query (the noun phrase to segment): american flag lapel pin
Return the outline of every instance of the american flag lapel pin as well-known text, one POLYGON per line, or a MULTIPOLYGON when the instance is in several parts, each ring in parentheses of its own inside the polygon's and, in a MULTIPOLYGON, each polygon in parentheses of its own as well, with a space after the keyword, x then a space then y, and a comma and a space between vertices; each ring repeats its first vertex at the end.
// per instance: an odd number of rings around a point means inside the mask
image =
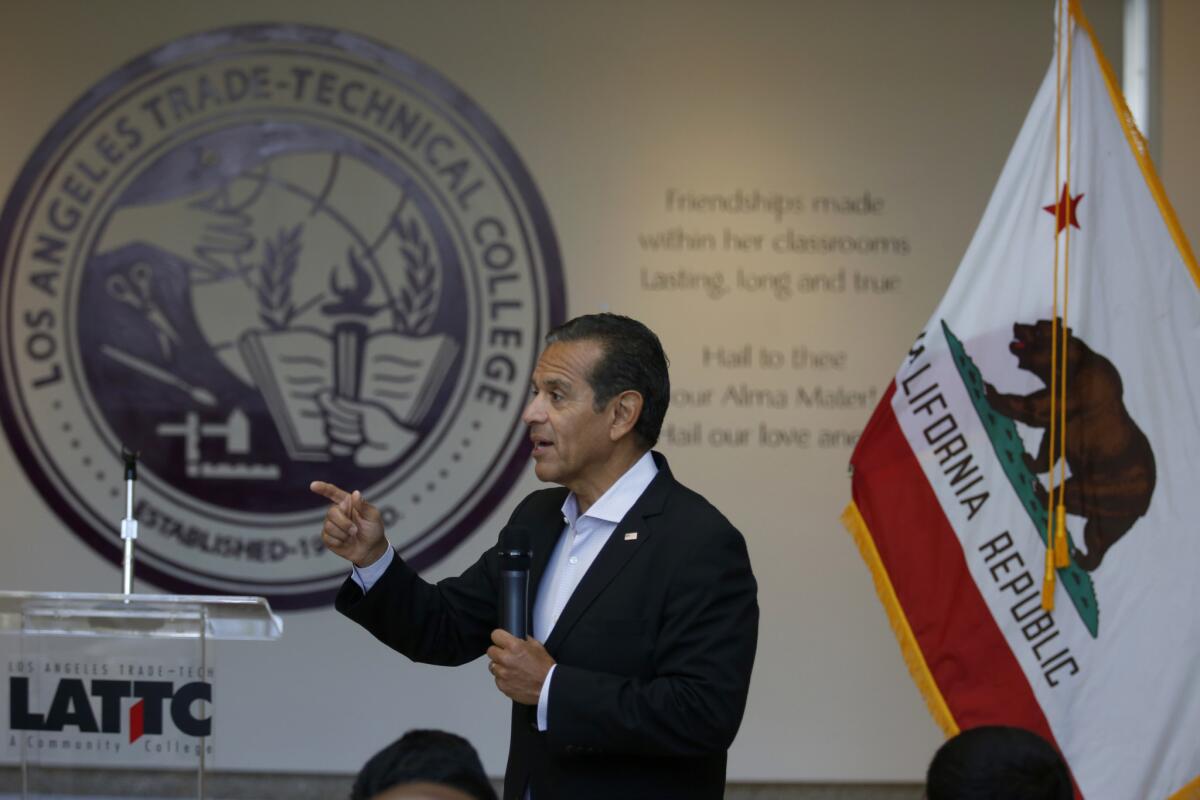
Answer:
POLYGON ((624 535, 624 541, 632 541, 636 540, 638 536, 638 532, 629 532, 624 535))

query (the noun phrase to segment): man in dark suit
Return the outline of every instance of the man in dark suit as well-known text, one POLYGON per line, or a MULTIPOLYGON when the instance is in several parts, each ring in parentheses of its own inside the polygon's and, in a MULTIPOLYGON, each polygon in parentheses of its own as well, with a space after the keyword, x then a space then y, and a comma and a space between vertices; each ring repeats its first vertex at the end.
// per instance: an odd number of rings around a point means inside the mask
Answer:
POLYGON ((532 377, 532 395, 522 417, 530 432, 536 476, 564 487, 533 492, 516 507, 509 524, 530 530, 533 556, 530 579, 534 634, 523 641, 498 628, 498 558, 493 547, 460 576, 429 585, 395 555, 385 538, 379 512, 359 495, 318 481, 311 488, 331 501, 322 534, 328 548, 355 566, 336 599, 337 608, 392 648, 419 662, 458 666, 486 653, 498 689, 514 701, 505 800, 569 798, 722 798, 727 754, 743 716, 757 640, 757 589, 742 536, 707 500, 676 482, 663 456, 650 451, 658 437, 670 395, 666 358, 657 337, 641 323, 610 313, 575 318, 551 332, 532 377))

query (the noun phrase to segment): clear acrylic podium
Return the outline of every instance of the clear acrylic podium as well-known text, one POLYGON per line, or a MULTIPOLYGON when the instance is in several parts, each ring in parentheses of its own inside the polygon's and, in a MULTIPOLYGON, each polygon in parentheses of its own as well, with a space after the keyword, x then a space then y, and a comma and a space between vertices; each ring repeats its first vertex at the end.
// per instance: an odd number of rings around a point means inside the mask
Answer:
POLYGON ((1 695, 7 700, 6 728, 0 750, 20 764, 22 797, 36 798, 45 794, 111 794, 71 786, 72 769, 114 769, 195 771, 195 782, 172 796, 204 798, 205 771, 212 756, 215 725, 212 694, 213 658, 208 643, 214 640, 268 641, 282 636, 282 622, 263 597, 132 594, 0 592, 0 663, 9 672, 1 695))

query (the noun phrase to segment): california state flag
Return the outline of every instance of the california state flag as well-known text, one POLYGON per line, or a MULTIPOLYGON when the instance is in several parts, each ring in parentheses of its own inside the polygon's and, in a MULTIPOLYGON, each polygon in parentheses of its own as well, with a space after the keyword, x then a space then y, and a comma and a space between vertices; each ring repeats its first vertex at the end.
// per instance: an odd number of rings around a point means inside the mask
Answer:
POLYGON ((1060 748, 1084 797, 1121 799, 1200 796, 1200 272, 1088 24, 1074 1, 1058 13, 1055 55, 975 235, 945 296, 907 354, 853 454, 853 500, 843 516, 873 574, 915 680, 946 734, 984 724, 1020 725, 1040 733, 1060 748))

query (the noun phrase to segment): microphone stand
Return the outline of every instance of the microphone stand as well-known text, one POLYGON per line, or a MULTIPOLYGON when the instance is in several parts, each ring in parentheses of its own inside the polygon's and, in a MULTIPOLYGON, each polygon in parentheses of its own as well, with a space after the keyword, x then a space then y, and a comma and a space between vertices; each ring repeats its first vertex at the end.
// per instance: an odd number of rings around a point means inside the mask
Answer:
POLYGON ((126 512, 125 517, 121 522, 121 537, 123 541, 123 573, 122 580, 123 594, 129 597, 133 592, 133 580, 135 544, 138 533, 138 523, 133 517, 133 508, 134 486, 136 479, 137 452, 122 449, 126 486, 126 512))

